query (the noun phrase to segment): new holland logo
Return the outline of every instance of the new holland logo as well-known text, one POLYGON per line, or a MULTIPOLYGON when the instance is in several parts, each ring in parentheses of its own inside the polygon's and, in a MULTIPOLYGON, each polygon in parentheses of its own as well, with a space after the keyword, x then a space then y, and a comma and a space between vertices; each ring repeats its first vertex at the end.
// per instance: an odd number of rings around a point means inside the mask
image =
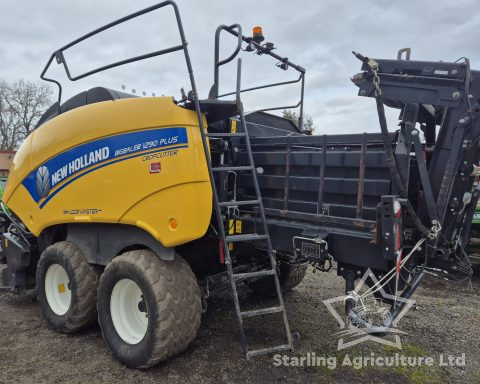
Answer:
POLYGON ((39 197, 45 197, 47 196, 49 192, 51 187, 50 184, 50 175, 47 167, 43 166, 37 170, 36 175, 36 187, 39 197))

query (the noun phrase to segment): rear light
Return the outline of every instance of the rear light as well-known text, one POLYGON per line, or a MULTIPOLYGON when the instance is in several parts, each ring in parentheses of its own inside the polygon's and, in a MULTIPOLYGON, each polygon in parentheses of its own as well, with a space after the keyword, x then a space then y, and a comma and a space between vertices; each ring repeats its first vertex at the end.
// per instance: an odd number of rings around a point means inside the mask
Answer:
POLYGON ((381 202, 377 208, 377 241, 381 244, 383 257, 388 260, 397 260, 402 251, 403 241, 403 208, 397 195, 386 195, 381 197, 381 202))
POLYGON ((398 200, 394 200, 394 216, 395 217, 394 224, 395 248, 395 252, 401 249, 401 228, 402 210, 401 206, 398 200))
POLYGON ((398 275, 400 273, 402 258, 402 209, 401 205, 398 200, 394 200, 394 222, 393 231, 395 243, 394 251, 395 249, 396 267, 396 271, 398 275))

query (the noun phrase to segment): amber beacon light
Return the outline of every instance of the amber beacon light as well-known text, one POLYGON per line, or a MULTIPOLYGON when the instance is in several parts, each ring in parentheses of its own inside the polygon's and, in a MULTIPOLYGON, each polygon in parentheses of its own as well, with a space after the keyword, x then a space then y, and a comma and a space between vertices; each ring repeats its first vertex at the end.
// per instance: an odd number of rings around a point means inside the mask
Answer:
POLYGON ((258 26, 254 26, 256 27, 253 27, 253 40, 257 43, 261 43, 264 39, 262 28, 263 27, 258 26))

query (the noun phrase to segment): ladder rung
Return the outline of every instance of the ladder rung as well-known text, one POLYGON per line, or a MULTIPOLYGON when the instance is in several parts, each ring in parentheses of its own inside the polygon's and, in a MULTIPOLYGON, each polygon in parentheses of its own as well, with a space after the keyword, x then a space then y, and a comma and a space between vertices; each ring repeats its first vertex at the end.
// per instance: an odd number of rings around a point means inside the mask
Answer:
POLYGON ((283 345, 280 345, 267 348, 260 349, 248 351, 246 354, 247 359, 251 357, 282 351, 284 351, 291 350, 291 346, 287 344, 283 345))
POLYGON ((213 166, 212 171, 220 172, 218 171, 242 171, 253 170, 253 166, 227 166, 225 167, 214 167, 213 166))
POLYGON ((208 132, 207 137, 219 137, 217 138, 226 137, 244 137, 245 135, 245 133, 209 133, 208 132))
POLYGON ((275 274, 275 270, 262 270, 260 271, 250 272, 246 273, 242 273, 234 274, 235 279, 239 279, 252 278, 270 276, 275 274))
POLYGON ((276 306, 278 307, 272 307, 255 310, 246 311, 240 312, 242 317, 251 317, 264 315, 282 312, 285 309, 281 306, 276 306))
POLYGON ((226 236, 226 239, 227 243, 238 242, 245 241, 249 241, 264 240, 268 238, 268 235, 264 234, 243 234, 239 235, 234 235, 226 236))
POLYGON ((238 201, 222 202, 218 203, 219 206, 232 206, 251 205, 255 205, 260 204, 260 200, 246 200, 242 201, 238 201))

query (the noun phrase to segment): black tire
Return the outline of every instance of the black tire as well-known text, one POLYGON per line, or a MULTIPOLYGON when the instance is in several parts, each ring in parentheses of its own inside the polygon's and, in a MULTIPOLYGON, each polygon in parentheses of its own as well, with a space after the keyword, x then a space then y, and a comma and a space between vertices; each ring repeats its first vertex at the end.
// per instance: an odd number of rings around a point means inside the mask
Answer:
MULTIPOLYGON (((306 274, 308 264, 304 263, 290 264, 284 263, 280 263, 279 268, 279 279, 282 292, 285 293, 293 289, 302 282, 306 274)), ((254 294, 269 297, 276 297, 276 291, 273 279, 269 277, 251 282, 248 285, 254 294)))
POLYGON ((58 332, 71 333, 78 331, 82 329, 96 321, 96 296, 99 278, 99 274, 95 268, 88 263, 78 246, 71 242, 63 241, 54 244, 45 249, 40 258, 37 266, 36 275, 36 283, 37 297, 43 314, 52 327, 58 332), (59 264, 66 271, 69 281, 69 286, 64 289, 70 289, 71 295, 71 299, 70 304, 66 313, 62 315, 56 314, 52 309, 47 299, 45 284, 45 280, 48 269, 54 264, 59 264))
POLYGON ((105 340, 116 359, 128 366, 134 368, 146 368, 154 365, 186 349, 195 338, 200 325, 202 309, 200 291, 197 280, 190 267, 177 253, 173 261, 160 260, 151 250, 136 250, 122 254, 111 261, 107 266, 100 280, 97 305, 99 322, 105 340), (110 301, 114 287, 121 279, 129 279, 134 281, 140 289, 146 308, 148 323, 145 334, 139 342, 132 344, 127 343, 119 334, 115 328, 112 318, 110 301))

